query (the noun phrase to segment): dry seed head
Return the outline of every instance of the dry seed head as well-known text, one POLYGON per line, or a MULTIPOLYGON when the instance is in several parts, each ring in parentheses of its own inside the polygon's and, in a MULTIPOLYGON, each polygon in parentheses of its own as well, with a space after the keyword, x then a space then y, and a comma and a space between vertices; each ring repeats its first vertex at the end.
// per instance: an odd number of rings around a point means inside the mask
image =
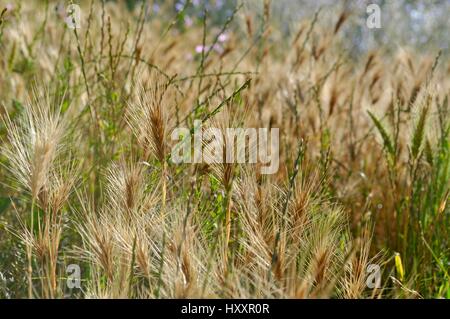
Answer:
POLYGON ((19 121, 13 123, 8 114, 4 118, 8 133, 9 145, 5 147, 4 153, 9 160, 11 172, 15 179, 26 189, 30 191, 33 198, 37 199, 44 186, 48 184, 50 172, 55 159, 62 146, 61 143, 65 133, 65 123, 58 111, 52 111, 48 96, 43 98, 35 96, 34 100, 29 100, 19 121))
POLYGON ((165 95, 168 88, 168 84, 161 81, 157 76, 153 76, 150 84, 145 86, 141 84, 137 86, 137 94, 136 101, 130 103, 127 115, 127 120, 134 134, 143 148, 145 158, 151 152, 161 163, 165 161, 166 153, 166 119, 163 113, 163 105, 165 102, 165 95))
POLYGON ((128 164, 123 161, 119 163, 110 165, 112 166, 107 171, 107 179, 108 183, 106 187, 110 204, 129 214, 139 208, 143 203, 145 186, 143 176, 144 171, 143 170, 144 166, 137 164, 128 164))

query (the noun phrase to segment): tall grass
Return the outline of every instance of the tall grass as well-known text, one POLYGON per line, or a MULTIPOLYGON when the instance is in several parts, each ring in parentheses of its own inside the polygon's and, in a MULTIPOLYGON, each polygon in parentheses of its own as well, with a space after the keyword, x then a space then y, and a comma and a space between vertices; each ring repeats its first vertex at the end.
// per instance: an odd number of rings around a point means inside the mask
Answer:
POLYGON ((346 38, 340 33, 351 22, 352 12, 344 11, 328 20, 325 9, 300 22, 289 39, 281 34, 271 14, 268 0, 256 14, 239 5, 221 25, 213 24, 207 13, 186 26, 186 18, 193 5, 189 2, 175 14, 170 4, 163 5, 157 15, 145 1, 130 11, 119 2, 93 1, 82 6, 82 29, 67 29, 63 10, 52 2, 41 8, 37 2, 16 3, 0 14, 0 101, 2 105, 0 189, 0 297, 57 298, 71 297, 126 298, 399 298, 450 297, 449 274, 449 197, 450 164, 448 91, 450 69, 446 53, 428 56, 407 48, 381 48, 355 58, 344 50, 346 38), (186 127, 193 134, 200 129, 193 124, 197 118, 206 127, 280 128, 280 166, 274 175, 261 175, 258 164, 172 163, 170 153, 176 143, 170 139, 173 128, 186 127), (82 289, 71 289, 66 285, 68 264, 81 266, 82 289), (381 286, 375 289, 367 287, 369 264, 381 266, 381 286))

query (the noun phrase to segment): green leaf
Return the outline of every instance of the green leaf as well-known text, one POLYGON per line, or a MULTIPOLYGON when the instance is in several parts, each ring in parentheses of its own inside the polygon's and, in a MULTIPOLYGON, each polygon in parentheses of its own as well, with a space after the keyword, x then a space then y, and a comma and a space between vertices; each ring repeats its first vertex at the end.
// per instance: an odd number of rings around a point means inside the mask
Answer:
POLYGON ((10 206, 11 202, 10 198, 8 197, 0 197, 0 214, 1 214, 5 211, 6 211, 9 206, 10 206))
POLYGON ((19 101, 15 99, 12 100, 12 105, 15 111, 19 113, 19 114, 23 112, 24 108, 23 104, 19 101))

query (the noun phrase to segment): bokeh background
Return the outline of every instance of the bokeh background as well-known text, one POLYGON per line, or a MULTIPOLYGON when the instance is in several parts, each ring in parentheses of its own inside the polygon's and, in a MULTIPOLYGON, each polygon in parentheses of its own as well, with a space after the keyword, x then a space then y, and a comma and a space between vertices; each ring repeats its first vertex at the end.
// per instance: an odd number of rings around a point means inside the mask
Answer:
MULTIPOLYGON (((450 11, 450 0, 433 0, 429 1, 417 0, 320 0, 278 0, 271 3, 272 17, 278 20, 280 31, 287 35, 294 33, 298 21, 312 15, 321 8, 321 14, 334 21, 344 8, 351 14, 351 20, 345 24, 345 34, 348 39, 348 48, 357 53, 377 48, 383 44, 394 49, 400 46, 410 46, 420 50, 448 49, 450 40, 448 36, 450 11), (366 10, 368 5, 374 3, 381 7, 381 29, 367 29, 366 24, 367 15, 366 10)), ((218 24, 222 24, 232 12, 233 8, 241 3, 244 9, 251 12, 259 11, 260 13, 265 0, 191 0, 193 5, 186 14, 185 19, 187 25, 194 22, 201 17, 205 8, 212 17, 212 21, 218 24)), ((187 0, 178 0, 171 4, 173 11, 179 11, 183 7, 187 0)), ((153 7, 155 12, 171 1, 155 0, 153 7)), ((132 9, 139 5, 140 0, 127 0, 128 7, 132 9)))

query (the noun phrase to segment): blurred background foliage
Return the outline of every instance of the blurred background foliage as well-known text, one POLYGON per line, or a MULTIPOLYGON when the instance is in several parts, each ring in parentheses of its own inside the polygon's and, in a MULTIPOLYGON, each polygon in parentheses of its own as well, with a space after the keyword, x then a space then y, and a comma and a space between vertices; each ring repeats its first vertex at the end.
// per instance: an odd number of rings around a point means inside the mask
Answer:
MULTIPOLYGON (((322 32, 325 26, 332 31, 343 12, 348 12, 348 17, 339 33, 340 39, 317 64, 316 70, 328 70, 333 57, 340 55, 341 46, 345 47, 352 56, 366 58, 365 52, 380 48, 380 56, 385 64, 380 63, 382 72, 366 75, 367 81, 372 80, 374 90, 368 90, 367 96, 371 97, 370 103, 375 100, 375 95, 386 92, 384 84, 391 85, 387 80, 391 74, 400 88, 404 85, 405 97, 411 96, 410 101, 415 100, 423 79, 420 72, 411 72, 406 79, 397 77, 390 67, 393 63, 385 53, 394 52, 400 47, 411 47, 413 52, 424 52, 435 58, 437 50, 442 49, 448 53, 449 39, 446 33, 449 25, 450 1, 422 1, 402 0, 380 1, 368 0, 364 1, 302 0, 271 0, 270 20, 271 36, 264 37, 257 47, 258 52, 250 57, 259 66, 260 49, 266 47, 271 49, 271 57, 284 56, 278 52, 290 52, 291 44, 289 40, 294 37, 302 21, 307 23, 300 27, 308 26, 316 13, 320 10, 319 22, 321 26, 318 37, 313 37, 311 41, 327 36, 326 32, 322 32), (370 3, 377 3, 381 9, 381 29, 369 29, 366 25, 367 14, 366 9, 370 3), (263 41, 271 42, 266 45, 263 41)), ((196 27, 194 36, 178 46, 175 55, 162 54, 157 64, 166 65, 171 72, 181 71, 185 74, 191 74, 186 61, 200 62, 202 47, 201 31, 203 27, 205 11, 207 14, 205 34, 218 34, 227 23, 237 6, 241 8, 225 31, 231 30, 238 35, 246 33, 246 17, 254 19, 252 25, 256 28, 263 24, 264 0, 189 0, 174 0, 170 1, 158 0, 146 0, 145 4, 149 4, 146 19, 158 22, 149 26, 156 27, 170 25, 172 17, 176 16, 174 35, 167 48, 173 48, 173 42, 183 37, 178 34, 196 27), (174 65, 168 62, 181 61, 182 65, 174 65)), ((0 0, 0 8, 6 6, 11 13, 7 18, 11 21, 8 29, 13 35, 0 42, 0 55, 3 56, 6 83, 30 83, 33 76, 39 76, 45 84, 43 66, 50 65, 47 69, 52 71, 54 60, 47 58, 45 50, 34 44, 40 44, 45 49, 51 47, 45 33, 46 12, 55 9, 58 14, 69 1, 52 1, 36 0, 45 10, 35 10, 24 19, 19 19, 21 11, 16 7, 25 6, 25 2, 0 0), (24 44, 16 46, 11 39, 24 44), (13 22, 22 23, 17 28, 13 22), (29 37, 25 31, 35 35, 29 37), (29 23, 35 20, 34 24, 29 23)), ((415 245, 391 246, 402 253, 406 271, 420 274, 420 279, 414 288, 425 292, 424 296, 446 296, 450 299, 450 288, 445 266, 449 265, 448 240, 436 232, 431 231, 431 248, 415 245), (432 259, 438 260, 437 264, 432 264, 432 259), (431 256, 427 250, 432 250, 431 256), (417 253, 420 248, 422 254, 417 253)), ((432 151, 430 162, 435 162, 434 175, 425 170, 423 179, 416 179, 413 190, 417 193, 424 191, 424 195, 415 197, 424 201, 423 207, 415 202, 410 211, 429 218, 428 225, 436 221, 433 217, 448 181, 448 143, 442 138, 443 149, 433 158, 432 151), (427 176, 432 176, 429 181, 425 180, 427 176), (434 176, 445 176, 438 179, 434 176)), ((119 135, 120 129, 114 125, 113 116, 120 114, 126 97, 120 95, 121 86, 125 81, 114 77, 129 73, 112 72, 113 68, 104 65, 108 59, 99 59, 99 65, 107 70, 99 77, 93 77, 89 84, 98 88, 99 99, 98 106, 105 110, 103 121, 105 135, 112 144, 115 140, 115 134, 119 135), (117 109, 109 113, 111 104, 117 109)), ((22 269, 26 261, 23 247, 17 248, 16 242, 3 231, 0 235, 0 297, 10 297, 16 291, 24 291, 26 284, 22 269)), ((62 54, 56 74, 57 90, 71 89, 74 97, 84 88, 72 79, 82 79, 79 72, 77 51, 72 46, 76 43, 72 36, 66 53, 63 49, 66 42, 60 45, 62 54)), ((380 202, 376 209, 384 209, 388 218, 395 207, 400 213, 410 199, 409 195, 400 194, 390 207, 383 201, 386 190, 375 171, 372 176, 375 186, 381 185, 380 197, 374 201, 374 206, 380 202)), ((262 92, 268 97, 277 97, 277 87, 272 85, 274 79, 285 85, 283 75, 292 66, 281 59, 281 66, 277 66, 277 59, 271 59, 269 66, 275 65, 273 69, 267 68, 268 72, 275 70, 279 72, 267 81, 267 90, 260 84, 262 92)), ((347 103, 346 96, 350 97, 349 88, 354 77, 336 72, 335 82, 331 82, 336 90, 336 102, 344 108, 347 103)), ((11 105, 12 117, 23 109, 18 93, 5 84, 1 98, 11 105)), ((126 3, 129 10, 137 13, 128 17, 137 20, 143 0, 108 0, 109 3, 126 3)), ((0 198, 0 215, 13 214, 9 197, 5 196, 0 198)), ((320 135, 320 147, 329 147, 330 131, 326 129, 320 135)), ((95 165, 102 165, 111 159, 108 148, 103 157, 93 157, 95 165)), ((73 1, 83 4, 83 19, 87 18, 89 0, 73 1)), ((230 32, 229 41, 244 42, 248 38, 236 36, 230 32)), ((412 239, 417 241, 419 234, 417 224, 413 224, 412 232, 412 239)), ((286 81, 287 88, 296 94, 297 88, 286 81)), ((126 28, 118 23, 114 25, 122 33, 126 33, 126 28)), ((335 127, 337 133, 344 127, 340 119, 335 127)), ((372 153, 366 152, 369 162, 377 157, 372 153)), ((360 169, 358 158, 355 156, 355 173, 360 169)), ((253 40, 263 32, 257 30, 251 35, 253 40)), ((361 193, 364 198, 368 192, 364 183, 361 193)), ((349 192, 349 203, 354 204, 354 194, 349 192)), ((9 194, 4 183, 0 187, 2 193, 9 194)), ((316 63, 313 57, 308 51, 308 62, 316 63)), ((315 105, 315 99, 310 99, 305 107, 315 105)), ((214 58, 219 58, 223 48, 217 45, 218 55, 214 58)), ((146 49, 153 49, 154 43, 146 39, 150 44, 146 49)), ((4 126, 0 126, 0 136, 5 134, 4 126)), ((393 239, 404 239, 399 235, 394 232, 393 239)), ((335 190, 344 183, 337 180, 335 190)), ((443 105, 448 105, 448 97, 445 102, 436 100, 443 105)), ((99 35, 92 31, 94 39, 99 39, 99 35)), ((224 41, 218 38, 218 42, 226 42, 227 37, 224 33, 224 41)), ((92 137, 93 145, 102 145, 97 143, 96 139, 92 137)), ((360 87, 364 88, 370 82, 363 82, 360 87)), ((329 115, 337 116, 330 107, 329 115)), ((278 101, 268 101, 279 107, 278 101)), ((354 210, 360 212, 361 208, 355 205, 354 210)), ((64 238, 62 247, 70 240, 64 238)), ((445 223, 438 222, 442 227, 444 233, 445 223)), ((122 7, 112 12, 123 12, 122 7)), ((91 51, 92 56, 96 57, 97 51, 91 51)), ((324 90, 327 96, 329 90, 326 86, 324 90)), ((212 43, 209 37, 204 43, 212 43)), ((198 108, 199 112, 205 112, 205 109, 198 108)), ((0 41, 3 34, 0 27, 0 41)), ((418 71, 424 68, 419 64, 418 71)), ((309 85, 308 80, 301 84, 309 85)), ((8 220, 17 220, 9 216, 8 220)), ((337 152, 341 144, 337 144, 337 152)), ((443 79, 449 79, 445 74, 443 79)), ((344 155, 343 160, 349 160, 344 155)), ((291 99, 286 98, 287 104, 291 99)), ((379 237, 380 242, 385 238, 379 237)), ((406 184, 400 179, 402 185, 406 184)), ((349 66, 355 67, 356 63, 349 66)), ((449 92, 444 88, 443 92, 449 92)))
MULTIPOLYGON (((296 26, 298 21, 313 15, 318 10, 331 21, 345 9, 351 16, 350 23, 346 22, 344 33, 347 38, 348 49, 354 54, 368 51, 383 45, 394 50, 399 46, 410 46, 420 50, 427 50, 448 49, 450 40, 447 34, 449 28, 450 6, 450 0, 432 0, 428 1, 420 0, 326 0, 278 0, 271 3, 272 18, 279 24, 279 31, 286 36, 296 32, 296 26), (372 3, 379 4, 381 11, 381 29, 370 29, 366 27, 366 20, 368 15, 366 11, 367 6, 372 3)), ((191 4, 183 14, 186 26, 195 23, 199 23, 205 9, 207 10, 211 23, 219 25, 223 24, 237 5, 242 4, 245 10, 260 13, 265 0, 189 0, 191 4)), ((168 6, 175 12, 180 12, 188 0, 169 1, 159 0, 153 0, 153 12, 158 13, 162 7, 168 6)), ((128 6, 131 10, 139 6, 142 0, 126 0, 128 6)))

